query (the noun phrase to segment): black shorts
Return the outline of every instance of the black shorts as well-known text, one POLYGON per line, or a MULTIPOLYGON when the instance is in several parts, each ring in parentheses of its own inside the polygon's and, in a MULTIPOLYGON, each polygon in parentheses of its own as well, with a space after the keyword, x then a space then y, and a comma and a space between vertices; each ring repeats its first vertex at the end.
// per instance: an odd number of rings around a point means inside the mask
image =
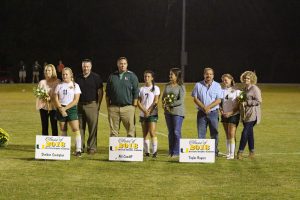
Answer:
POLYGON ((240 114, 236 114, 236 115, 231 116, 227 118, 226 118, 222 116, 221 117, 221 122, 226 123, 231 123, 236 125, 237 126, 238 126, 240 119, 240 114))

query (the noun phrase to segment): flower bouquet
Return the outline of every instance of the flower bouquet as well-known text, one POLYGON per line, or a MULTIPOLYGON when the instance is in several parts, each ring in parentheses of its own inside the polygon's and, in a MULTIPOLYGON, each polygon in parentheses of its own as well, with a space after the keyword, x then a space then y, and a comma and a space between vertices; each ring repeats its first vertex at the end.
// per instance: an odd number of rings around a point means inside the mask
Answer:
POLYGON ((246 93, 247 92, 243 91, 238 95, 237 99, 239 103, 240 111, 241 115, 241 119, 244 120, 246 116, 245 111, 245 106, 247 99, 246 93))
POLYGON ((9 134, 1 128, 0 129, 0 147, 2 147, 6 146, 9 140, 9 134))
POLYGON ((163 98, 162 102, 165 109, 169 111, 170 111, 170 107, 173 102, 174 104, 175 99, 175 95, 173 93, 169 93, 168 95, 167 93, 167 96, 163 98))
POLYGON ((247 99, 247 97, 245 91, 243 91, 238 95, 237 99, 239 103, 245 102, 247 99))
POLYGON ((47 89, 45 89, 41 87, 34 87, 33 90, 34 96, 39 99, 46 102, 47 104, 47 108, 49 113, 49 105, 50 97, 46 90, 47 89))

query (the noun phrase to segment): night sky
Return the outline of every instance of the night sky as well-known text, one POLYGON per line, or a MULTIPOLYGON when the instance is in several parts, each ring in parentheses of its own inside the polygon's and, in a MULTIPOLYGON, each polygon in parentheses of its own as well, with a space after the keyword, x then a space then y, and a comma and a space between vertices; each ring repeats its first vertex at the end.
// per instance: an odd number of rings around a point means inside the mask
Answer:
MULTIPOLYGON (((60 58, 66 66, 70 66, 76 73, 80 73, 82 58, 89 58, 93 60, 93 70, 97 72, 106 80, 109 74, 117 69, 116 64, 116 59, 121 56, 126 56, 129 61, 129 69, 135 72, 143 82, 143 70, 152 69, 156 74, 156 81, 167 81, 170 67, 180 67, 181 35, 181 22, 182 0, 109 0, 105 1, 93 0, 0 0, 0 67, 8 69, 17 77, 18 66, 19 60, 24 60, 29 70, 36 59, 42 65, 45 61, 57 65, 60 58)), ((239 75, 246 70, 255 70, 258 76, 258 82, 299 83, 300 78, 296 71, 300 66, 300 0, 186 0, 186 10, 187 14, 186 25, 186 49, 188 53, 188 62, 185 79, 188 83, 202 80, 204 67, 209 66, 215 68, 215 80, 219 81, 222 73, 231 73, 239 83, 239 75)))

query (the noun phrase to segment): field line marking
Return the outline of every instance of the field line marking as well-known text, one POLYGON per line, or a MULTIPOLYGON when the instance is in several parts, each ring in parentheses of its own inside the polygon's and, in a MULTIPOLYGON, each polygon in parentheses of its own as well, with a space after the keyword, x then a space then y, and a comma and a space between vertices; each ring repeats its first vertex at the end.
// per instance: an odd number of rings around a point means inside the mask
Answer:
MULTIPOLYGON (((164 133, 156 131, 157 134, 160 135, 164 136, 165 137, 169 137, 164 133)), ((99 112, 100 115, 107 118, 108 116, 109 115, 99 112)), ((136 127, 141 129, 142 127, 140 125, 136 125, 136 127)))

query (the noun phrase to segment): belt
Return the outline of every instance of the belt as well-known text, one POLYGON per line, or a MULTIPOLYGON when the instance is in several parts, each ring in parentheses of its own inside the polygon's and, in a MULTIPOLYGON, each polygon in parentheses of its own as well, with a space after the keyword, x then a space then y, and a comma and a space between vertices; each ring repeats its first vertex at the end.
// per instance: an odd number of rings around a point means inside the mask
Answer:
MULTIPOLYGON (((219 110, 220 109, 216 109, 211 111, 208 113, 214 112, 219 110)), ((204 111, 199 109, 198 111, 202 111, 200 112, 204 113, 204 111)))
POLYGON ((133 105, 131 104, 125 104, 127 105, 121 104, 112 104, 112 106, 123 107, 133 105))
POLYGON ((79 102, 80 104, 84 105, 93 104, 91 103, 96 103, 96 101, 89 101, 85 102, 79 102))

